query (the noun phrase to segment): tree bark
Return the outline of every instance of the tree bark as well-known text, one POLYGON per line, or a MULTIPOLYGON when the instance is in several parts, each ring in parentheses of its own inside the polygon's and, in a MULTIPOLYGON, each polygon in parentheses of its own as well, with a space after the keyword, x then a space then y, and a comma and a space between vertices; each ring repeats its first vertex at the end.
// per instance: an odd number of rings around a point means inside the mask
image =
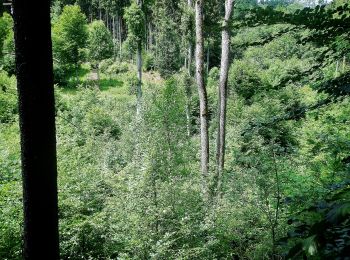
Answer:
MULTIPOLYGON (((191 134, 191 110, 190 106, 191 100, 191 90, 189 85, 186 85, 186 109, 187 129, 187 134, 189 138, 191 134)), ((188 50, 186 62, 187 62, 187 66, 188 74, 191 79, 192 75, 191 67, 192 63, 192 58, 193 52, 192 41, 188 42, 188 50)), ((188 8, 192 9, 192 7, 193 3, 192 0, 188 0, 188 8)))
POLYGON ((196 0, 195 4, 196 36, 196 77, 198 88, 199 97, 200 103, 200 112, 201 134, 201 169, 203 181, 203 193, 206 199, 208 197, 208 185, 207 185, 209 166, 209 148, 208 125, 208 120, 207 93, 205 84, 204 79, 204 51, 203 28, 203 0, 196 0))
POLYGON ((219 195, 220 193, 222 182, 222 173, 224 169, 225 151, 226 124, 227 88, 228 74, 229 68, 230 40, 230 36, 229 23, 233 12, 234 0, 225 0, 225 16, 222 27, 222 50, 221 59, 220 78, 218 110, 219 110, 219 120, 217 142, 217 168, 214 185, 215 184, 217 185, 214 188, 219 195))
POLYGON ((17 84, 19 100, 19 116, 21 139, 21 148, 24 218, 24 259, 32 260, 41 259, 59 259, 58 216, 56 146, 55 127, 55 112, 54 99, 52 53, 50 15, 50 1, 39 1, 13 0, 16 55, 16 62, 17 84))
POLYGON ((137 91, 137 115, 140 115, 141 111, 142 93, 142 45, 141 41, 138 42, 137 55, 137 76, 138 80, 137 91))
MULTIPOLYGON (((137 45, 137 76, 138 80, 137 91, 137 115, 140 116, 141 112, 142 93, 142 43, 140 39, 139 38, 137 45)), ((141 0, 137 0, 137 4, 142 8, 142 2, 141 0)))
POLYGON ((206 74, 209 75, 209 71, 210 59, 210 42, 208 41, 207 55, 206 64, 206 74))

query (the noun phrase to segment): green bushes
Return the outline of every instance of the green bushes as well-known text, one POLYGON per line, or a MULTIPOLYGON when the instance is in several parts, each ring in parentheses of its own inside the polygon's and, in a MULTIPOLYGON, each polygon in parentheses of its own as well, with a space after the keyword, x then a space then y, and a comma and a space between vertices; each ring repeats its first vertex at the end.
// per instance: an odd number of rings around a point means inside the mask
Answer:
POLYGON ((15 85, 16 83, 15 76, 9 77, 6 72, 0 70, 0 123, 8 123, 14 121, 17 113, 17 91, 15 85))
POLYGON ((0 17, 0 70, 4 70, 10 74, 11 75, 15 73, 15 55, 14 38, 14 34, 12 29, 13 25, 13 21, 12 18, 9 14, 5 13, 4 13, 2 17, 0 17))
POLYGON ((124 73, 129 71, 129 64, 125 62, 121 62, 115 61, 112 59, 106 59, 101 61, 99 66, 101 73, 103 73, 110 76, 116 76, 117 74, 124 73))

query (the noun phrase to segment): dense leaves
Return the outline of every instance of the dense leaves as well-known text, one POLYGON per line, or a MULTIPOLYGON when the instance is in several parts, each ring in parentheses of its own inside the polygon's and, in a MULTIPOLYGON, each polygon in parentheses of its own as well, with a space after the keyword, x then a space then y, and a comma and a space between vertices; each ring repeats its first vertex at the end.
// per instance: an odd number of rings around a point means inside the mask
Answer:
MULTIPOLYGON (((59 191, 60 245, 61 259, 345 259, 349 254, 350 229, 349 180, 350 166, 349 27, 349 7, 346 1, 337 0, 318 7, 311 1, 272 0, 266 1, 242 0, 236 2, 232 26, 231 63, 228 82, 226 156, 221 195, 207 203, 202 194, 203 181, 199 172, 200 131, 199 104, 193 73, 194 64, 189 64, 189 53, 194 51, 194 11, 189 0, 148 0, 139 5, 135 1, 121 0, 80 1, 58 0, 52 4, 52 21, 55 81, 58 171, 59 191), (139 82, 136 76, 135 55, 140 42, 143 50, 143 95, 141 117, 136 116, 136 89, 139 82)), ((0 17, 0 259, 21 259, 22 210, 16 82, 14 77, 12 19, 8 13, 0 17)), ((205 1, 205 44, 207 71, 205 78, 208 95, 211 157, 208 185, 214 184, 216 138, 218 125, 217 112, 221 38, 220 29, 224 7, 222 1, 205 1)))

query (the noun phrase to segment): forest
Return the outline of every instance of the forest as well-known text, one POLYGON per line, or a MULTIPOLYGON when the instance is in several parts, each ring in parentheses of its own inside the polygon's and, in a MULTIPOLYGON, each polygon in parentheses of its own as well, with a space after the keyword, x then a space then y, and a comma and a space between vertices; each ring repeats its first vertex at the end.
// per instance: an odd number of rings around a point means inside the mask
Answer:
POLYGON ((59 259, 115 260, 228 259, 238 260, 249 259, 350 259, 350 1, 346 0, 60 0, 46 1, 0 0, 0 259, 54 260, 59 259))

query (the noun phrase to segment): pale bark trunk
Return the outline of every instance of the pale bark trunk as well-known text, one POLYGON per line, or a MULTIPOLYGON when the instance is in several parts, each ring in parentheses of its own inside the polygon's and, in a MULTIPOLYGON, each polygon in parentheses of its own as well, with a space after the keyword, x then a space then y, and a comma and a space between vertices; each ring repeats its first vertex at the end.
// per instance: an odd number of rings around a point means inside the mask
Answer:
POLYGON ((112 31, 113 39, 114 41, 116 37, 115 36, 115 16, 113 16, 112 19, 112 31))
POLYGON ((206 74, 209 75, 209 71, 210 59, 210 48, 209 43, 208 41, 207 55, 206 70, 206 74))
POLYGON ((229 65, 230 41, 230 31, 228 26, 232 15, 234 0, 225 0, 225 16, 223 24, 222 35, 222 47, 221 62, 220 75, 219 98, 219 108, 218 106, 219 114, 219 121, 217 141, 217 167, 216 176, 215 176, 217 185, 214 188, 219 195, 220 193, 222 182, 222 174, 224 169, 225 151, 226 124, 227 88, 229 65))
MULTIPOLYGON (((191 134, 191 117, 190 113, 191 93, 190 86, 186 86, 186 96, 187 94, 186 109, 187 127, 187 134, 189 138, 191 134)), ((192 43, 191 41, 187 44, 189 44, 188 49, 188 55, 186 61, 185 68, 187 65, 188 74, 190 78, 192 75, 191 70, 192 58, 193 52, 192 47, 192 43)), ((192 8, 192 0, 188 0, 188 8, 192 8)))
MULTIPOLYGON (((142 43, 140 39, 137 44, 137 75, 138 79, 137 94, 137 114, 139 117, 141 113, 142 91, 142 43)), ((141 7, 142 7, 142 2, 141 0, 137 0, 137 4, 141 7)))
POLYGON ((196 0, 195 8, 196 18, 196 77, 197 81, 200 104, 200 112, 201 134, 201 169, 203 181, 203 194, 206 200, 208 197, 208 187, 207 180, 208 182, 209 160, 209 148, 208 125, 208 115, 207 98, 207 94, 205 85, 204 80, 204 51, 203 28, 203 0, 196 0))
POLYGON ((141 41, 138 42, 137 57, 137 75, 138 79, 137 92, 137 115, 140 115, 141 111, 141 107, 142 91, 142 45, 141 41))
POLYGON ((119 23, 118 21, 119 25, 119 57, 121 61, 122 58, 122 19, 123 18, 119 17, 119 23))
POLYGON ((339 60, 337 60, 336 64, 335 77, 334 75, 335 78, 338 77, 339 64, 339 60))
POLYGON ((153 44, 153 39, 152 26, 151 22, 148 23, 149 37, 149 44, 148 42, 149 46, 149 49, 151 49, 153 44))

